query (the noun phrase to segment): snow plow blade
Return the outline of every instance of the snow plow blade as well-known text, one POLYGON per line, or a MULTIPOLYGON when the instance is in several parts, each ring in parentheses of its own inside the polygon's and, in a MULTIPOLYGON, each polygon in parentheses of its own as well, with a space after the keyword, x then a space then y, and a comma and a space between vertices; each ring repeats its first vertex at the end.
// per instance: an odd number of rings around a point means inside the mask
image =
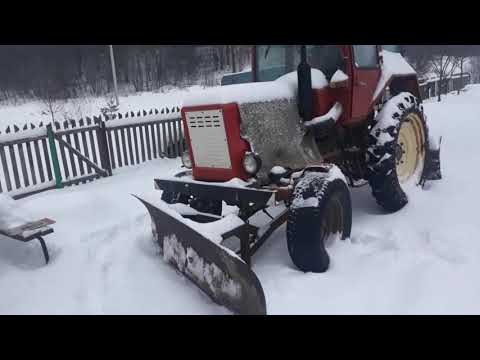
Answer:
MULTIPOLYGON (((209 296, 214 302, 227 308, 236 314, 245 315, 266 315, 266 303, 263 289, 257 277, 247 264, 232 251, 216 243, 188 225, 188 220, 183 222, 181 216, 172 209, 168 208, 168 204, 160 200, 161 204, 156 206, 136 196, 145 206, 151 217, 154 230, 164 259, 189 279, 209 296)), ((241 226, 234 230, 242 230, 241 226)))

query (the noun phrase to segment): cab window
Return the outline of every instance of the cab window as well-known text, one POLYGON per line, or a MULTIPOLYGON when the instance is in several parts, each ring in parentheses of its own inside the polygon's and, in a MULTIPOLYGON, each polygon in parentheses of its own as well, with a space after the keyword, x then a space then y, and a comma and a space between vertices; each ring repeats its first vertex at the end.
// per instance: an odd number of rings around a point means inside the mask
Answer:
POLYGON ((377 49, 376 45, 353 45, 354 55, 355 66, 358 68, 374 68, 378 67, 378 56, 377 49))
POLYGON ((257 81, 272 81, 286 74, 296 70, 300 60, 300 54, 299 47, 294 45, 265 45, 256 47, 256 57, 257 81))
POLYGON ((308 45, 307 48, 307 53, 308 61, 311 67, 319 70, 323 72, 323 73, 329 82, 337 70, 342 70, 340 71, 346 72, 346 66, 345 61, 343 55, 339 46, 333 45, 308 45))
POLYGON ((397 53, 401 53, 402 51, 400 50, 402 50, 400 45, 382 45, 382 49, 388 51, 397 53))

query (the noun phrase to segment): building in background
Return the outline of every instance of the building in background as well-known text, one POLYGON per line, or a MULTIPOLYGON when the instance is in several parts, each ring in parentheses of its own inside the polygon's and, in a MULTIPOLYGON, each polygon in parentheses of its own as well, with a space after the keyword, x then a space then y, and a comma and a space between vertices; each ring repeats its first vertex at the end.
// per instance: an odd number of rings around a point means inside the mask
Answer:
POLYGON ((441 81, 437 76, 426 76, 419 79, 420 92, 423 99, 431 98, 437 96, 439 91, 443 94, 463 89, 466 85, 471 83, 471 77, 470 73, 465 72, 463 73, 456 73, 450 77, 441 81))

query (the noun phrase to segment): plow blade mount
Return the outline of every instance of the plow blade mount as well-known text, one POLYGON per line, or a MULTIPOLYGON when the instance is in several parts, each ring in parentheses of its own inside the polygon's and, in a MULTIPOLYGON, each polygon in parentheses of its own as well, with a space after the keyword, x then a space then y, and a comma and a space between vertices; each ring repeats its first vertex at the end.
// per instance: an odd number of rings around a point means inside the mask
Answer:
POLYGON ((137 197, 146 207, 152 219, 154 229, 164 259, 193 282, 211 298, 214 302, 227 308, 235 313, 243 315, 266 315, 266 303, 263 289, 257 277, 247 264, 233 252, 216 243, 188 225, 179 214, 172 214, 173 209, 167 209, 168 205, 161 200, 162 206, 156 206, 142 199, 137 197))
POLYGON ((426 163, 422 180, 422 185, 424 185, 425 181, 440 180, 442 179, 440 163, 440 148, 442 139, 441 136, 438 142, 438 145, 432 148, 427 149, 426 163))

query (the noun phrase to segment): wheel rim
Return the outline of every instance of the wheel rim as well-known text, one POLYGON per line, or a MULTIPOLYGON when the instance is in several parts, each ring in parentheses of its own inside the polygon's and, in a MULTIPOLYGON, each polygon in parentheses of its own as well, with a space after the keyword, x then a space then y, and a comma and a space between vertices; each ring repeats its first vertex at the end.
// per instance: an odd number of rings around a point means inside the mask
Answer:
POLYGON ((425 140, 423 125, 419 116, 411 112, 402 124, 400 128, 395 151, 396 168, 397 174, 400 184, 404 184, 411 180, 413 176, 419 173, 418 171, 424 162, 425 148, 424 144, 425 140))
POLYGON ((322 220, 321 225, 321 239, 324 244, 328 246, 332 243, 334 239, 334 235, 339 233, 343 233, 344 221, 343 207, 339 196, 334 194, 327 205, 327 209, 326 214, 322 220))

